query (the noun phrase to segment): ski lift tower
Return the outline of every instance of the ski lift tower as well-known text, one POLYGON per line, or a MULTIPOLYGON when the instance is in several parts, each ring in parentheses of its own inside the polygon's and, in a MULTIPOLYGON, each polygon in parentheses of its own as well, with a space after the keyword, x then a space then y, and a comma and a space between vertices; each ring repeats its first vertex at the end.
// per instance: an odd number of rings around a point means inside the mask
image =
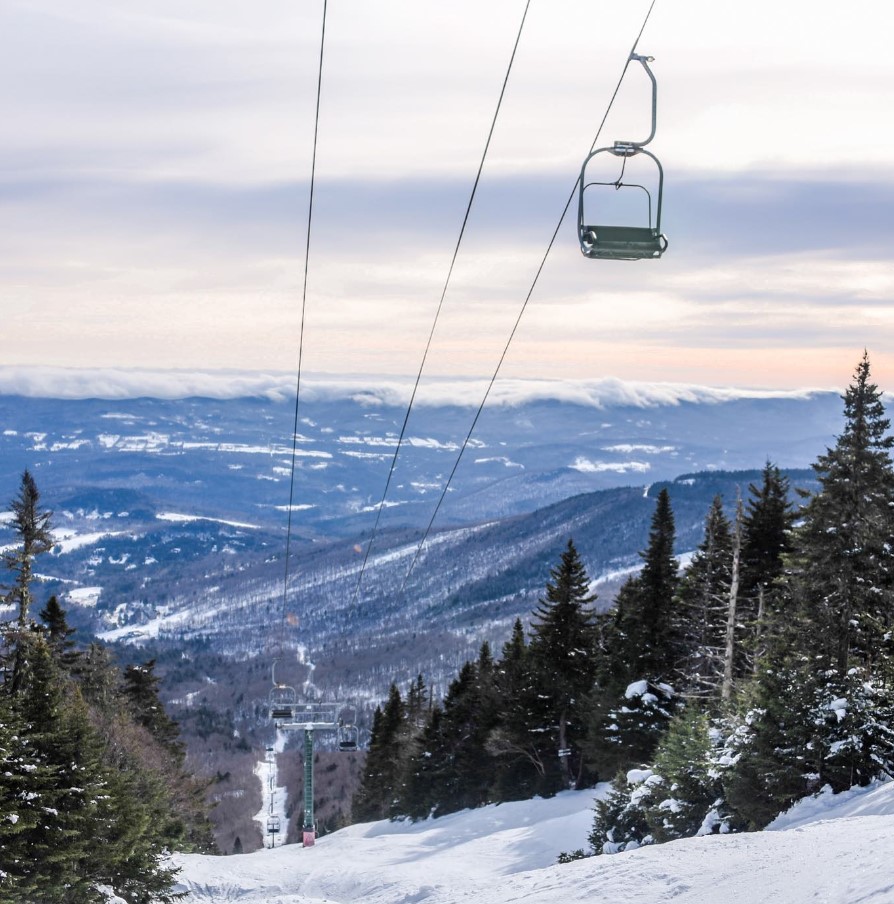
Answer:
POLYGON ((340 732, 341 725, 337 717, 342 707, 335 703, 293 703, 286 705, 271 702, 271 716, 280 731, 304 731, 304 780, 303 847, 314 846, 316 835, 314 812, 313 765, 314 733, 322 731, 329 732, 340 732))

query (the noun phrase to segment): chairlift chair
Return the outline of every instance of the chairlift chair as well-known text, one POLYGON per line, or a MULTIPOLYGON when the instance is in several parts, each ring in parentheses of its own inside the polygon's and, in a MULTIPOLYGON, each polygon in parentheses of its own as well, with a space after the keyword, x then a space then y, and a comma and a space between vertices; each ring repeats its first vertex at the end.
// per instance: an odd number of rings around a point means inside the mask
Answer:
POLYGON ((340 752, 352 752, 358 750, 359 734, 358 728, 352 724, 339 724, 337 731, 337 745, 340 752))
POLYGON ((268 702, 270 718, 275 721, 287 721, 292 720, 295 711, 297 696, 295 688, 285 685, 276 685, 270 690, 268 702))
POLYGON ((657 82, 648 64, 652 58, 633 54, 630 59, 641 64, 652 82, 652 123, 650 135, 643 142, 615 141, 611 147, 598 148, 589 154, 582 165, 579 187, 578 233, 582 253, 588 258, 614 260, 639 260, 660 258, 668 246, 667 238, 661 233, 661 215, 663 192, 663 169, 657 157, 644 148, 655 136, 657 109, 657 82), (591 224, 585 212, 585 194, 594 187, 621 189, 638 189, 645 193, 647 204, 646 225, 591 224), (651 193, 643 184, 623 182, 627 159, 643 154, 653 161, 657 169, 657 193, 654 212, 651 193), (613 181, 588 180, 587 167, 600 154, 609 154, 622 160, 621 174, 613 181))

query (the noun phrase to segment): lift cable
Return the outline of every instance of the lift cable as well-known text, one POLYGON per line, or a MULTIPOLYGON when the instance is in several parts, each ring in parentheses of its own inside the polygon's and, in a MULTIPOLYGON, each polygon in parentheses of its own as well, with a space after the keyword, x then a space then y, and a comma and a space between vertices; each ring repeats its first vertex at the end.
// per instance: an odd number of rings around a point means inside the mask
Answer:
POLYGON ((353 598, 352 605, 356 603, 359 596, 370 553, 377 533, 381 516, 396 467, 397 460, 404 440, 409 419, 444 302, 463 238, 497 121, 531 1, 527 0, 504 79, 481 159, 478 168, 447 275, 410 398, 390 467, 381 501, 377 507, 377 513, 371 536, 367 544, 353 598))
MULTIPOLYGON (((403 596, 407 583, 419 557, 467 447, 495 382, 498 376, 527 306, 532 296, 569 208, 578 191, 580 180, 580 174, 574 184, 559 219, 500 357, 465 439, 462 445, 427 526, 399 590, 399 596, 403 596)), ((608 116, 615 101, 628 68, 657 0, 652 0, 639 31, 627 58, 591 146, 590 151, 595 149, 608 116)))
POLYGON ((299 408, 307 286, 312 223, 319 121, 327 6, 327 0, 323 0, 323 7, 314 128, 312 158, 306 233, 306 242, 301 307, 298 356, 292 443, 284 574, 282 597, 280 632, 280 649, 284 638, 286 619, 286 607, 290 570, 290 554, 298 436, 299 408))

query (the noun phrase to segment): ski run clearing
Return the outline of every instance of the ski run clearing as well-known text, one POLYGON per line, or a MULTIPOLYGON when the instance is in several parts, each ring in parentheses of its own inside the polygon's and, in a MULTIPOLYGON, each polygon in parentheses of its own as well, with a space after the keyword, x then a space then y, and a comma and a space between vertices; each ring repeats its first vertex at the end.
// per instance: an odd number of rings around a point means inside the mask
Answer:
POLYGON ((390 821, 355 825, 322 838, 311 849, 293 845, 237 856, 180 855, 180 891, 187 892, 186 904, 238 901, 244 904, 464 904, 571 904, 575 902, 626 904, 882 904, 894 903, 894 782, 838 795, 824 794, 801 802, 762 833, 694 838, 557 866, 558 853, 585 847, 591 823, 594 791, 567 792, 552 799, 509 803, 416 823, 390 821))

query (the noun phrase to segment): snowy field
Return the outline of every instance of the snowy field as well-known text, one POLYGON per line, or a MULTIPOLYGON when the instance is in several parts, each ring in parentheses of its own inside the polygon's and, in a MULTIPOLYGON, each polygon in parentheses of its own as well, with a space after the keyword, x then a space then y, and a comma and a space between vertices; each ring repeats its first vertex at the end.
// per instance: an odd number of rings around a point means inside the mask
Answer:
POLYGON ((556 866, 557 853, 585 847, 592 816, 593 792, 568 792, 553 799, 504 804, 415 824, 383 822, 353 826, 320 839, 313 849, 294 845, 238 856, 216 857, 183 854, 180 890, 187 892, 186 904, 238 901, 248 904, 470 904, 570 904, 574 902, 625 904, 890 904, 894 901, 894 784, 803 802, 775 823, 772 831, 743 835, 704 837, 556 866))

